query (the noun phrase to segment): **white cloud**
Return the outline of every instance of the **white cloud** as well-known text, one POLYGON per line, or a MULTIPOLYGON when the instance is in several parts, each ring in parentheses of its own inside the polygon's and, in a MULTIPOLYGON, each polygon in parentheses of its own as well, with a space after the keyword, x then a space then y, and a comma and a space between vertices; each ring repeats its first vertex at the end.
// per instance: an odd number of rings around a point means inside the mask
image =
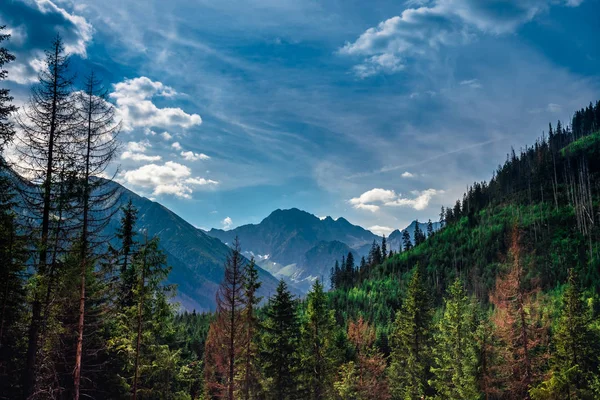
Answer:
POLYGON ((167 128, 172 127, 189 128, 202 123, 201 117, 197 114, 188 114, 180 108, 159 108, 150 100, 154 97, 163 97, 170 98, 178 94, 174 89, 159 82, 153 81, 146 77, 137 77, 139 78, 129 79, 114 85, 114 91, 109 95, 116 100, 118 114, 123 122, 123 130, 130 131, 137 127, 158 127, 167 128))
POLYGON ((384 235, 388 235, 395 229, 385 226, 377 225, 373 225, 375 226, 368 227, 368 230, 380 236, 384 235))
POLYGON ((397 194, 392 190, 388 190, 379 188, 375 188, 361 194, 358 198, 352 198, 349 202, 353 205, 370 203, 377 202, 382 202, 384 203, 392 200, 396 198, 397 194))
POLYGON ((219 183, 218 181, 202 178, 189 178, 185 180, 185 183, 196 185, 215 185, 219 183))
POLYGON ((128 142, 126 146, 127 150, 131 151, 132 152, 144 152, 148 149, 146 148, 152 147, 152 146, 148 140, 144 140, 139 142, 134 142, 132 141, 128 142))
POLYGON ((182 147, 179 142, 175 142, 170 146, 176 150, 182 150, 182 147))
POLYGON ((358 197, 350 199, 348 202, 356 209, 362 209, 374 212, 378 211, 383 206, 391 207, 398 206, 410 207, 416 210, 422 210, 426 208, 433 196, 443 193, 443 191, 434 189, 428 189, 420 192, 416 190, 410 193, 415 197, 408 198, 398 194, 393 190, 389 190, 378 188, 374 188, 362 194, 358 197))
POLYGON ((553 103, 549 103, 547 106, 547 109, 549 112, 556 113, 560 112, 562 109, 562 107, 558 104, 553 103))
POLYGON ((406 178, 414 178, 415 176, 414 174, 408 171, 406 171, 401 174, 401 177, 406 178))
POLYGON ((126 151, 122 152, 121 159, 129 159, 135 161, 157 161, 161 160, 161 156, 157 155, 152 156, 150 155, 144 154, 148 148, 153 147, 148 140, 144 140, 139 142, 128 142, 126 146, 126 151))
POLYGON ((233 224, 233 222, 231 218, 229 217, 227 217, 223 219, 221 223, 222 223, 223 229, 227 230, 231 228, 233 224))
POLYGON ((553 5, 558 4, 575 7, 581 4, 583 0, 505 0, 500 4, 478 0, 437 0, 433 1, 409 0, 406 4, 409 8, 405 9, 400 15, 392 17, 365 31, 353 42, 348 42, 338 50, 340 54, 361 57, 362 61, 353 68, 357 76, 363 78, 382 72, 393 73, 404 69, 407 58, 426 55, 430 51, 445 46, 464 44, 483 34, 500 35, 514 32, 520 26, 530 21, 553 5))
POLYGON ((152 195, 169 194, 179 197, 190 198, 195 186, 218 185, 217 181, 196 177, 192 177, 190 168, 186 166, 172 161, 168 161, 162 165, 154 164, 148 164, 134 170, 126 171, 122 174, 124 182, 133 185, 143 188, 152 189, 152 195))
POLYGON ((420 192, 416 191, 411 193, 416 197, 412 198, 404 198, 400 196, 396 199, 392 201, 385 203, 386 206, 399 206, 410 207, 416 210, 424 210, 428 205, 433 196, 444 193, 442 190, 428 189, 420 192))
POLYGON ((181 155, 184 159, 189 161, 206 160, 210 159, 211 158, 207 155, 203 153, 195 153, 191 151, 183 151, 182 150, 181 155))
POLYGON ((468 80, 464 80, 460 82, 460 85, 465 86, 467 86, 473 89, 477 89, 482 88, 482 86, 478 80, 479 79, 472 79, 468 80))
POLYGON ((172 139, 172 135, 165 131, 166 132, 161 133, 162 138, 167 141, 172 139))
POLYGON ((121 156, 121 159, 129 159, 135 161, 157 161, 161 160, 161 156, 157 155, 153 156, 148 155, 139 153, 133 153, 128 151, 124 151, 121 156))

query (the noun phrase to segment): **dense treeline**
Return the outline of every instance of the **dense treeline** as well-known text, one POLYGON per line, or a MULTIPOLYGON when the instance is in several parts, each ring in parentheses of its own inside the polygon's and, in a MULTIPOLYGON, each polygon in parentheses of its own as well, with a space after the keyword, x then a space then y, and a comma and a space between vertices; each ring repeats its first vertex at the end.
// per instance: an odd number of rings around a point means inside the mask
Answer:
MULTIPOLYGON (((10 169, 2 157, 0 181, 0 398, 17 399, 138 399, 518 399, 600 399, 600 318, 597 226, 600 177, 600 102, 576 113, 569 128, 559 123, 533 146, 510 154, 489 183, 475 183, 460 202, 441 211, 442 230, 434 233, 431 221, 425 233, 417 226, 413 237, 403 231, 402 249, 390 249, 384 236, 358 263, 351 252, 332 268, 330 291, 317 279, 305 299, 295 298, 283 280, 269 299, 260 299, 257 265, 242 258, 238 240, 233 244, 217 296, 217 312, 210 314, 182 312, 172 300, 177 288, 165 283, 170 270, 157 238, 149 237, 137 228, 137 211, 131 202, 120 206, 119 193, 99 177, 116 155, 120 125, 98 77, 91 73, 77 91, 59 36, 46 54, 46 65, 27 105, 16 111, 8 90, 0 89, 0 151, 11 142, 19 158, 10 169), (118 212, 121 224, 114 238, 102 237, 102 227, 118 212), (11 172, 16 168, 25 178, 11 172)), ((0 80, 7 77, 2 67, 15 59, 8 50, 0 47, 0 80)), ((0 43, 10 37, 0 34, 0 43)))

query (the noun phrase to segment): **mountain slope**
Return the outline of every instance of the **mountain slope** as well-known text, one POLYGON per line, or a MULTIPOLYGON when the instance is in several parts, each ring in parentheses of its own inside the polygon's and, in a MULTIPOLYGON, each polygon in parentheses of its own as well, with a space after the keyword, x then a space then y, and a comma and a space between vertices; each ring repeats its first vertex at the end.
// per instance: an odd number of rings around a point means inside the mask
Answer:
MULTIPOLYGON (((149 236, 158 236, 160 240, 160 246, 166 252, 168 262, 173 268, 168 280, 178 285, 177 299, 185 309, 208 310, 214 310, 216 305, 215 300, 215 294, 224 274, 224 264, 230 249, 219 240, 206 234, 193 226, 165 207, 158 203, 140 196, 121 186, 119 190, 121 195, 121 203, 125 204, 130 198, 138 210, 138 219, 137 228, 140 232, 146 229, 149 236)), ((269 273, 259 267, 259 276, 262 283, 260 294, 265 296, 274 291, 278 281, 269 273)), ((116 214, 112 219, 107 229, 114 232, 119 225, 120 212, 116 214)))

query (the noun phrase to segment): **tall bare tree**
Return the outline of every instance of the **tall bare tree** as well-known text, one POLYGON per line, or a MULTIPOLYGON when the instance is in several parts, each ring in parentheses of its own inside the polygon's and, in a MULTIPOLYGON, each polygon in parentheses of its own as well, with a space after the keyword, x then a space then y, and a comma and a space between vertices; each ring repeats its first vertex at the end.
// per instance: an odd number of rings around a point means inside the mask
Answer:
POLYGON ((108 181, 98 177, 103 175, 116 153, 118 146, 116 138, 119 132, 120 124, 115 121, 115 113, 114 106, 107 101, 108 94, 100 81, 92 71, 85 81, 84 91, 77 93, 77 102, 81 124, 80 128, 82 177, 81 178, 81 241, 79 249, 80 275, 79 318, 78 320, 76 354, 74 373, 74 399, 78 400, 80 396, 80 389, 83 343, 83 334, 85 323, 86 283, 86 275, 88 271, 94 264, 94 249, 104 242, 100 234, 117 210, 118 186, 112 184, 108 181))
POLYGON ((32 314, 28 337, 28 346, 24 376, 24 394, 27 399, 36 387, 36 360, 39 348, 40 330, 42 323, 42 294, 46 285, 46 304, 49 300, 51 270, 56 266, 57 252, 63 248, 60 242, 66 237, 65 233, 72 223, 64 212, 68 209, 69 195, 73 189, 72 183, 76 164, 73 156, 76 152, 75 128, 78 119, 72 91, 73 78, 69 73, 69 59, 65 52, 62 38, 58 36, 53 40, 51 48, 46 53, 45 68, 39 73, 39 83, 33 87, 29 103, 16 115, 20 132, 17 136, 17 170, 32 181, 33 185, 24 185, 20 192, 26 215, 30 220, 38 238, 37 249, 38 253, 35 268, 38 279, 34 280, 32 314))

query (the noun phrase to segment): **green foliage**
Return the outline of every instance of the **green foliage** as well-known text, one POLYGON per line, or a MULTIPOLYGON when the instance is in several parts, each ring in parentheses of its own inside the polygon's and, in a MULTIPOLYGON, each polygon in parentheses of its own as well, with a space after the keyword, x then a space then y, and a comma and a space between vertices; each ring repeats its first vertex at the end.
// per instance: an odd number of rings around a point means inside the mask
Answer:
POLYGON ((307 297, 307 303, 301 330, 301 337, 300 354, 302 366, 301 383, 304 398, 314 400, 330 398, 333 393, 334 376, 338 360, 340 356, 335 340, 335 324, 334 311, 329 309, 327 297, 320 282, 317 279, 307 297))
POLYGON ((600 131, 581 138, 573 142, 561 149, 561 154, 565 157, 573 157, 584 154, 590 156, 596 156, 599 154, 600 146, 600 131))
POLYGON ((285 283, 282 279, 277 288, 276 294, 270 298, 265 311, 265 318, 262 324, 262 333, 260 341, 260 360, 265 379, 266 398, 276 400, 285 400, 298 398, 297 387, 299 379, 299 356, 298 352, 299 344, 299 324, 297 312, 297 305, 285 283))
POLYGON ((567 287, 563 296, 563 307, 554 336, 554 350, 551 360, 551 377, 530 391, 533 399, 555 399, 570 398, 589 399, 598 398, 600 394, 597 380, 600 364, 598 356, 600 352, 600 334, 592 324, 592 312, 585 303, 575 272, 570 268, 567 287))
POLYGON ((419 267, 415 267, 408 289, 406 298, 401 309, 397 314, 391 341, 391 361, 388 373, 390 381, 390 388, 394 399, 412 399, 431 394, 428 383, 430 375, 431 355, 431 340, 432 312, 430 298, 422 276, 422 272, 419 267))
POLYGON ((476 305, 466 294, 461 281, 457 279, 449 289, 449 294, 446 300, 443 315, 437 324, 436 331, 434 335, 432 378, 430 384, 436 391, 439 399, 477 399, 481 397, 478 385, 479 350, 476 338, 478 325, 476 317, 476 305))

